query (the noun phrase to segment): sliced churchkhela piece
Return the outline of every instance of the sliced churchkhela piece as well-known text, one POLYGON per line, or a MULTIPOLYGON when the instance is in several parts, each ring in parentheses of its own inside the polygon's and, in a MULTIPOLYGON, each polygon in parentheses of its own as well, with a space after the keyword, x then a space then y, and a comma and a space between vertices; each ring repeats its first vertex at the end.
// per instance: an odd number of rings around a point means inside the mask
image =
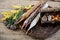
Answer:
MULTIPOLYGON (((26 33, 27 34, 29 30, 35 26, 39 20, 40 16, 40 13, 38 13, 38 14, 31 23, 29 28, 28 29, 26 33)), ((48 7, 48 4, 46 2, 43 7, 40 9, 44 9, 48 7)))
POLYGON ((21 29, 26 28, 32 21, 38 14, 40 9, 47 3, 45 1, 45 3, 40 6, 42 7, 39 7, 27 18, 24 22, 21 29))
POLYGON ((43 6, 44 3, 46 3, 46 1, 40 1, 29 10, 23 14, 21 18, 16 24, 18 24, 23 20, 25 19, 31 14, 40 6, 40 7, 43 6))
POLYGON ((25 26, 25 29, 32 21, 38 14, 38 12, 37 12, 39 8, 37 8, 36 11, 31 14, 24 22, 22 26, 22 30, 25 26))
POLYGON ((35 18, 31 23, 29 28, 28 29, 26 33, 27 34, 30 29, 36 25, 39 20, 40 16, 40 13, 38 13, 38 14, 35 18))

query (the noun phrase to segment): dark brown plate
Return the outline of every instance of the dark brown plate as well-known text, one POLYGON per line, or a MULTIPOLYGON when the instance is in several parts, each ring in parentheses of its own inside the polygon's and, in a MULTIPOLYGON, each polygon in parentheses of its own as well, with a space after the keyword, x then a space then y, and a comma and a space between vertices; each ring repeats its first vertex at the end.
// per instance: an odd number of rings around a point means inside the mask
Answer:
POLYGON ((44 26, 40 25, 40 22, 38 22, 38 23, 35 27, 31 29, 30 33, 28 35, 32 36, 39 39, 42 38, 43 39, 48 37, 55 33, 60 27, 58 26, 60 25, 53 26, 55 25, 50 25, 46 24, 49 26, 44 26))
MULTIPOLYGON (((55 25, 55 26, 51 24, 52 25, 48 24, 47 25, 49 26, 44 25, 46 26, 42 26, 40 22, 41 21, 39 21, 36 26, 31 29, 28 34, 30 36, 37 39, 44 39, 51 36, 53 34, 57 31, 58 31, 58 30, 60 27, 59 28, 60 25, 55 25)), ((22 23, 18 25, 20 26, 21 28, 22 23)))

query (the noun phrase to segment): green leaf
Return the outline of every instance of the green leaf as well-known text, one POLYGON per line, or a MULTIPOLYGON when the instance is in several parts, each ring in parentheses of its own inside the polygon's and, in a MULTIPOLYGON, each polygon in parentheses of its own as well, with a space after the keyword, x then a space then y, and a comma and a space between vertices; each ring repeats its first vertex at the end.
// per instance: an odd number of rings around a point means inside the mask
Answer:
POLYGON ((6 21, 5 25, 7 26, 8 24, 12 24, 13 20, 13 18, 15 14, 14 15, 13 13, 9 19, 6 19, 6 21))
POLYGON ((18 20, 19 19, 20 19, 24 12, 22 11, 24 10, 20 10, 18 13, 12 14, 10 18, 6 20, 6 25, 5 23, 6 27, 8 24, 13 25, 15 22, 17 20, 13 19, 13 17, 17 14, 16 18, 17 17, 16 19, 18 20))
POLYGON ((22 11, 24 10, 21 10, 18 12, 17 19, 20 19, 24 12, 22 11))

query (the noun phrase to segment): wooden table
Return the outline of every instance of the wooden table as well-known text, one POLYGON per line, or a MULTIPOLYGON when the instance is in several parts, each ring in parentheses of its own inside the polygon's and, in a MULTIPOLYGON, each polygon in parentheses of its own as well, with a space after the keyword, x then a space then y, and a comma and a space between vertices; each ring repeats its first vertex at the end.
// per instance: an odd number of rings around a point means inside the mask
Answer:
MULTIPOLYGON (((19 30, 14 31, 6 28, 6 26, 5 27, 1 20, 0 20, 0 40, 38 40, 30 37, 30 36, 28 36, 23 32, 19 29, 19 30)), ((0 2, 0 12, 2 12, 2 11, 8 11, 8 10, 12 10, 12 7, 11 7, 12 5, 28 5, 28 4, 33 4, 34 3, 35 4, 35 1, 30 1, 28 2, 28 1, 18 0, 18 1, 17 0, 3 0, 0 2), (22 1, 23 1, 23 2, 22 1), (27 2, 27 3, 26 2, 27 2)), ((52 36, 48 38, 46 40, 60 40, 60 30, 52 36)), ((60 4, 57 2, 56 3, 55 2, 48 2, 50 6, 52 4, 54 8, 56 5, 55 4, 57 4, 60 5, 60 4), (54 3, 55 3, 55 4, 54 3)), ((3 17, 0 13, 0 19, 3 17)), ((57 6, 60 7, 60 6, 57 6)))

